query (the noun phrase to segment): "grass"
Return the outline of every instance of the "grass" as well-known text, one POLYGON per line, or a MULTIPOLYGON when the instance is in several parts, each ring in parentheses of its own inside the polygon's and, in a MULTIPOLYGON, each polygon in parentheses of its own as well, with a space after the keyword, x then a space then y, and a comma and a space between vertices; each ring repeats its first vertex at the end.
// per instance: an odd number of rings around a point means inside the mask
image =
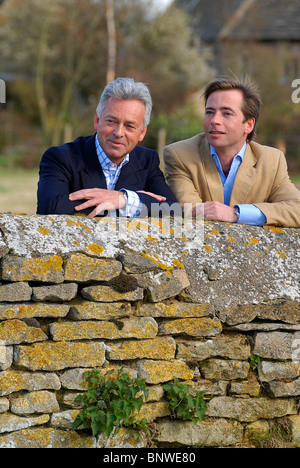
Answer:
MULTIPOLYGON (((38 168, 34 170, 15 169, 13 170, 5 169, 0 167, 0 213, 9 212, 27 214, 35 214, 36 212, 37 199, 36 199, 38 176, 38 168)), ((300 190, 300 176, 292 178, 293 181, 300 190)))
POLYGON ((0 213, 9 212, 27 214, 36 214, 37 196, 38 169, 34 170, 27 170, 19 169, 9 170, 0 167, 0 213))

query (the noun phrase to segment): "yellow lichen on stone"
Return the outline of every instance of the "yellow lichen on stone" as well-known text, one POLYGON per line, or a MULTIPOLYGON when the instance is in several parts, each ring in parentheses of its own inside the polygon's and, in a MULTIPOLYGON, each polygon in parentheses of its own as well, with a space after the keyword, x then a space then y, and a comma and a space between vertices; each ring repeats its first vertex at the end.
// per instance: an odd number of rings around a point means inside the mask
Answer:
POLYGON ((95 439, 90 436, 82 436, 73 431, 56 430, 52 428, 34 428, 30 429, 24 429, 4 436, 0 436, 0 447, 33 448, 95 448, 96 444, 95 439))
POLYGON ((38 230, 39 233, 43 235, 47 235, 52 234, 50 230, 46 228, 41 226, 38 230))
POLYGON ((3 279, 14 281, 34 281, 57 282, 63 282, 64 278, 63 271, 63 259, 59 256, 55 255, 51 257, 33 258, 26 259, 26 258, 8 256, 3 263, 2 270, 3 279))
MULTIPOLYGON (((170 271, 174 269, 174 267, 173 266, 169 266, 161 262, 157 259, 145 253, 140 254, 145 258, 152 260, 158 267, 159 269, 164 270, 170 271)), ((157 257, 157 255, 154 256, 157 257)))
POLYGON ((222 327, 221 322, 216 319, 205 318, 187 318, 167 321, 161 324, 161 333, 173 335, 180 334, 185 334, 191 336, 197 337, 208 336, 215 336, 222 332, 222 327))
POLYGON ((278 233, 284 233, 284 230, 280 228, 273 226, 266 226, 266 229, 268 229, 273 232, 278 233))
POLYGON ((280 251, 276 251, 276 254, 282 259, 286 259, 288 256, 286 251, 284 251, 278 250, 280 251))
MULTIPOLYGON (((121 263, 114 260, 108 260, 93 258, 89 257, 85 255, 78 254, 76 255, 71 255, 69 259, 66 261, 65 272, 65 277, 67 281, 76 281, 80 282, 95 281, 107 281, 117 276, 121 273, 122 267, 121 263)), ((97 250, 96 247, 94 253, 97 250)))
POLYGON ((175 376, 180 379, 185 380, 193 379, 193 371, 188 367, 186 363, 178 361, 167 361, 163 360, 159 361, 149 360, 144 360, 140 365, 139 373, 140 377, 145 378, 146 382, 152 384, 156 384, 161 382, 165 382, 173 380, 175 376))
POLYGON ((88 250, 89 250, 93 253, 97 255, 98 254, 102 254, 104 250, 104 249, 101 245, 97 244, 92 244, 88 246, 88 250))
POLYGON ((208 245, 205 245, 201 247, 206 250, 208 252, 212 252, 213 249, 212 246, 208 245))
POLYGON ((184 269, 184 265, 178 260, 177 259, 173 260, 173 265, 178 268, 183 269, 184 269))

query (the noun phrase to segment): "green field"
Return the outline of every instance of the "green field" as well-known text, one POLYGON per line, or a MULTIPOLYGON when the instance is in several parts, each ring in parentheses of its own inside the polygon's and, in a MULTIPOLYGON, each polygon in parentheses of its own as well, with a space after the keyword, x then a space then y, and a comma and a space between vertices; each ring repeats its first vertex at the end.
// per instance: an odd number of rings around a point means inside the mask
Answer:
MULTIPOLYGON (((0 212, 9 212, 27 214, 36 214, 36 199, 38 176, 38 169, 29 171, 20 169, 12 170, 4 169, 0 167, 0 212)), ((300 177, 296 177, 292 179, 300 190, 300 177)))

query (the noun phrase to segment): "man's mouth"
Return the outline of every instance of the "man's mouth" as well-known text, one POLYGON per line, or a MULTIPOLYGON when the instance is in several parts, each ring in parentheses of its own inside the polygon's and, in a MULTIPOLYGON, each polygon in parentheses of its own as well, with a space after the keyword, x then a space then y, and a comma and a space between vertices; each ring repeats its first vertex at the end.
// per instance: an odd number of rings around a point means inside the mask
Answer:
POLYGON ((123 144, 125 143, 120 142, 122 141, 114 140, 109 140, 110 143, 114 145, 121 146, 125 145, 123 144))
POLYGON ((215 131, 210 131, 209 133, 213 135, 223 135, 224 133, 225 132, 215 131))

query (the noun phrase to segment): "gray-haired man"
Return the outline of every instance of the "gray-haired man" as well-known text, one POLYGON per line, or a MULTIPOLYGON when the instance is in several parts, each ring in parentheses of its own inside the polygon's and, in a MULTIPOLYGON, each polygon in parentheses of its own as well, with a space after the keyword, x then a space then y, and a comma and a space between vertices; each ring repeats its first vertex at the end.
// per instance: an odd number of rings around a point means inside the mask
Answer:
POLYGON ((75 214, 81 211, 92 218, 108 210, 116 210, 121 216, 136 217, 147 207, 147 214, 151 216, 151 205, 163 202, 170 205, 176 203, 176 199, 165 181, 163 174, 159 168, 159 158, 157 152, 137 145, 142 142, 146 134, 152 110, 152 100, 148 87, 129 78, 119 78, 107 85, 102 94, 94 120, 95 135, 77 138, 74 142, 50 148, 44 153, 40 166, 40 176, 38 188, 38 214, 75 214))

